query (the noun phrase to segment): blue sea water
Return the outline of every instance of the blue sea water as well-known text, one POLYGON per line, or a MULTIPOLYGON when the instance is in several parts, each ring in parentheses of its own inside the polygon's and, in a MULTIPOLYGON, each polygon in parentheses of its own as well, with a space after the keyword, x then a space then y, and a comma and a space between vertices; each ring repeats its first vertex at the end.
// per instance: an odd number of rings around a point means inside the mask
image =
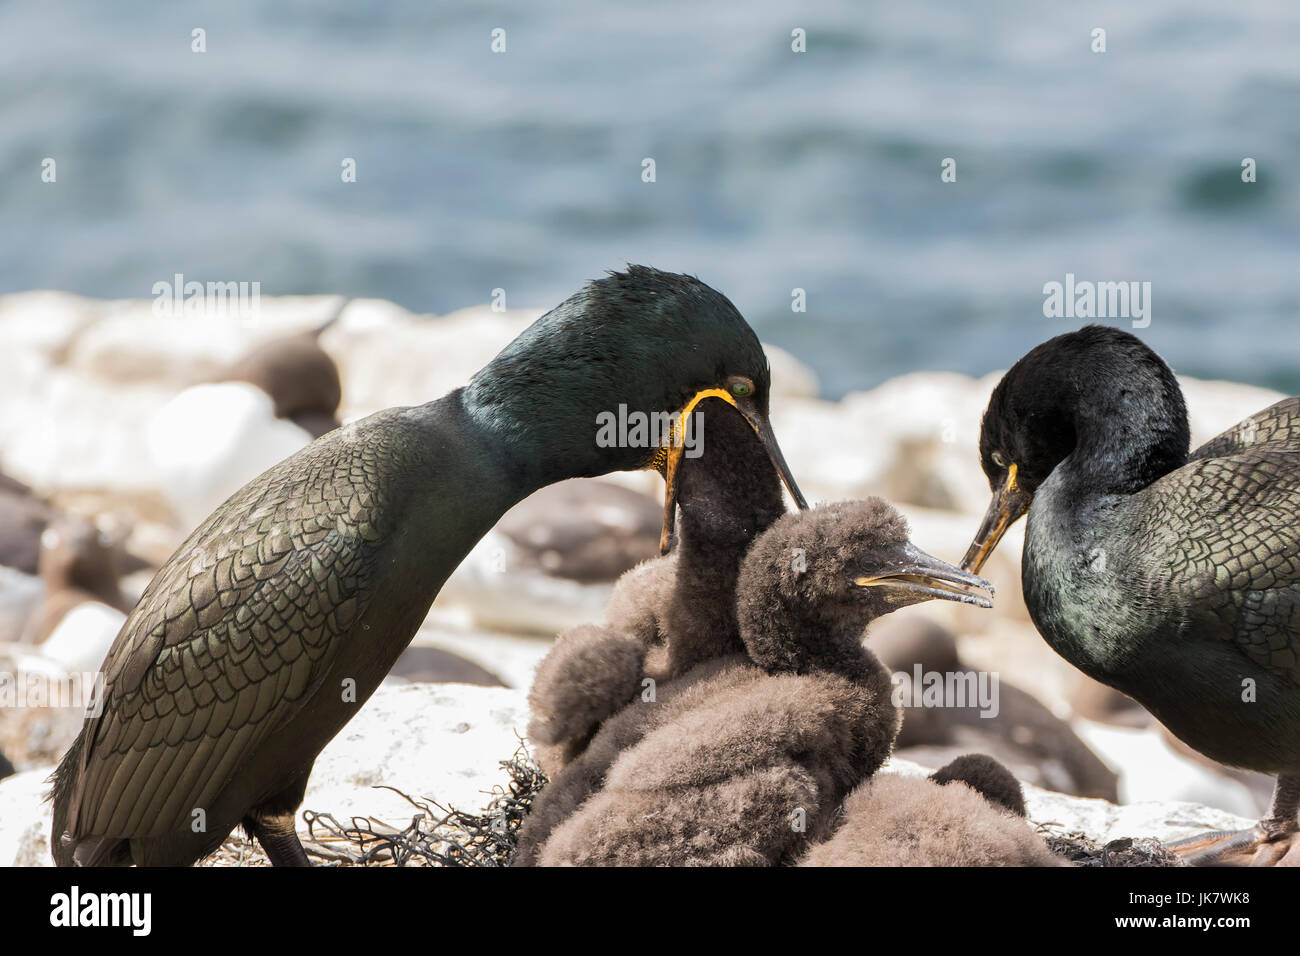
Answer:
POLYGON ((1152 282, 1150 342, 1183 373, 1251 381, 1300 393, 1300 187, 1300 5, 1290 0, 1095 2, 925 0, 886 4, 855 0, 494 3, 489 0, 238 0, 176 4, 123 0, 0 1, 0 292, 49 287, 106 297, 147 297, 158 280, 260 281, 263 294, 335 292, 391 298, 416 311, 442 312, 486 300, 500 286, 511 306, 551 306, 600 271, 634 261, 697 274, 729 295, 765 337, 813 364, 829 397, 912 369, 951 369, 977 374, 1004 367, 1034 344, 1079 322, 1043 317, 1043 284, 1064 279, 1152 282), (1242 157, 1258 161, 1258 182, 1240 182, 1242 157), (342 158, 356 158, 357 183, 340 181, 342 158), (807 30, 807 53, 791 52, 792 28, 807 30), (939 181, 944 157, 957 160, 957 182, 939 181), (57 183, 40 181, 43 158, 57 160, 57 183), (207 53, 191 53, 191 30, 206 30, 207 53), (1107 30, 1107 53, 1090 51, 1095 27, 1107 30), (506 53, 491 52, 491 30, 506 29, 506 53), (807 312, 791 312, 792 289, 806 290, 807 312), (642 182, 643 158, 656 160, 656 182, 642 182))

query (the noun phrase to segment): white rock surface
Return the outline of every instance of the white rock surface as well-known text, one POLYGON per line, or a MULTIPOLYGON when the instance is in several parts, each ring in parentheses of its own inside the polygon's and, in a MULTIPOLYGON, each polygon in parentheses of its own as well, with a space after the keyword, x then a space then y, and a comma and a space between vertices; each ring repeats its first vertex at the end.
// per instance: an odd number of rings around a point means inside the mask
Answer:
POLYGON ((1075 797, 1024 785, 1028 819, 1035 824, 1058 824, 1056 832, 1062 835, 1081 832, 1101 845, 1123 837, 1156 839, 1162 842, 1170 842, 1194 835, 1215 831, 1247 829, 1257 821, 1197 804, 1178 801, 1149 801, 1126 805, 1111 804, 1103 800, 1075 797))
MULTIPOLYGON (((147 381, 176 391, 218 371, 257 342, 295 331, 316 328, 332 314, 339 302, 335 295, 260 297, 256 309, 248 313, 155 315, 153 300, 81 301, 83 314, 88 302, 95 319, 77 329, 63 347, 64 361, 71 370, 87 377, 113 381, 128 388, 147 381)), ((6 313, 0 305, 0 322, 6 313)))
POLYGON ((88 601, 74 608, 66 614, 38 649, 39 655, 56 663, 69 673, 95 672, 99 669, 127 617, 122 611, 99 602, 88 601))
POLYGON ((145 382, 127 388, 60 367, 39 370, 39 374, 20 376, 0 384, 0 442, 5 470, 20 480, 47 493, 62 489, 104 488, 129 492, 157 490, 157 477, 149 463, 144 426, 155 410, 170 398, 170 389, 145 382))
POLYGON ((380 689, 322 753, 313 770, 303 807, 344 819, 353 814, 368 815, 400 826, 416 812, 401 797, 377 785, 393 786, 414 798, 430 798, 445 806, 477 811, 491 799, 484 793, 507 779, 498 763, 513 756, 529 719, 524 696, 516 690, 453 684, 411 684, 380 689))
MULTIPOLYGON (((513 757, 528 719, 524 695, 515 690, 454 685, 411 684, 380 688, 357 715, 323 751, 314 769, 302 807, 331 814, 345 823, 352 814, 369 816, 397 826, 406 824, 416 812, 403 798, 377 785, 393 786, 416 799, 432 798, 441 804, 469 810, 481 809, 491 798, 483 792, 508 781, 498 762, 513 757)), ((51 823, 50 805, 42 802, 50 767, 0 780, 0 865, 52 865, 47 848, 51 823)))
POLYGON ((40 578, 5 566, 0 566, 0 643, 16 642, 24 632, 28 618, 43 598, 46 587, 40 578))
POLYGON ((47 780, 52 767, 15 774, 0 781, 0 867, 23 866, 53 866, 53 861, 47 849, 52 821, 51 807, 44 798, 48 788, 47 780))
MULTIPOLYGON (((314 769, 303 807, 318 812, 326 812, 345 822, 352 814, 368 816, 397 827, 406 824, 416 812, 404 799, 378 785, 392 786, 416 798, 431 798, 445 806, 479 810, 490 800, 489 791, 506 780, 498 762, 512 757, 529 716, 521 690, 452 685, 412 684, 381 688, 323 752, 314 769)), ((1241 828, 1253 822, 1191 803, 1142 803, 1125 807, 1025 787, 1030 822, 1059 824, 1061 833, 1083 832, 1101 843, 1124 836, 1169 840, 1213 829, 1241 828)), ((48 769, 20 773, 0 782, 0 865, 48 865, 49 805, 42 802, 48 769)), ((884 771, 924 776, 930 771, 906 760, 891 760, 884 771)))
POLYGON ((1139 728, 1112 726, 1077 718, 1071 725, 1074 730, 1100 758, 1119 773, 1118 792, 1120 803, 1133 804, 1162 800, 1184 801, 1208 805, 1245 817, 1256 813, 1258 809, 1253 794, 1245 785, 1175 752, 1157 724, 1139 728))

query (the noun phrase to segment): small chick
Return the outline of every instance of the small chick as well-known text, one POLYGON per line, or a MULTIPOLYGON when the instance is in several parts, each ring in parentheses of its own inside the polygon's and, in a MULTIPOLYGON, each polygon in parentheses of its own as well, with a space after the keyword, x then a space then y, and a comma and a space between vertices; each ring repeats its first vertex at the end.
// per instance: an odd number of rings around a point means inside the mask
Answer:
POLYGON ((1020 782, 1008 769, 993 758, 983 754, 966 754, 955 759, 930 775, 931 780, 941 785, 956 782, 964 783, 979 793, 993 805, 1009 811, 1020 817, 1026 817, 1026 807, 1020 782))
POLYGON ((643 563, 622 576, 609 602, 603 626, 586 625, 564 633, 539 667, 529 698, 533 717, 528 737, 543 747, 543 768, 553 776, 584 746, 600 723, 634 699, 647 676, 657 683, 676 678, 701 661, 743 651, 735 618, 733 595, 742 555, 752 540, 784 511, 779 480, 765 452, 745 419, 721 401, 709 398, 699 406, 699 432, 707 432, 707 455, 681 460, 677 497, 682 515, 678 540, 672 553, 643 563))
POLYGON ((1050 851, 1024 820, 1024 801, 1019 782, 1000 763, 984 755, 967 755, 956 759, 927 778, 880 774, 856 788, 843 803, 842 823, 831 838, 812 847, 798 863, 802 866, 1058 866, 1067 865, 1050 851))
POLYGON ((608 606, 604 625, 578 627, 563 634, 539 666, 529 697, 533 717, 527 732, 551 781, 534 802, 521 836, 514 863, 527 866, 552 829, 603 783, 606 771, 619 753, 648 733, 666 714, 665 704, 718 671, 721 661, 742 662, 744 650, 735 617, 734 593, 742 556, 749 544, 785 510, 779 480, 767 454, 743 417, 720 400, 708 398, 697 407, 697 429, 705 436, 705 455, 682 458, 677 482, 681 520, 675 548, 669 555, 644 562, 621 577, 608 606), (629 706, 642 693, 648 706, 629 706))
POLYGON ((526 733, 536 747, 539 764, 553 779, 584 750, 599 725, 630 702, 640 689, 646 648, 636 637, 612 626, 585 625, 565 632, 538 666, 529 697, 532 718, 526 733))
MULTIPOLYGON (((891 702, 891 675, 862 644, 862 631, 873 619, 903 606, 938 598, 988 607, 987 582, 934 559, 909 544, 905 520, 883 500, 836 504, 782 517, 756 541, 744 561, 736 587, 736 615, 748 659, 714 658, 715 671, 674 698, 645 738, 617 756, 602 787, 556 829, 537 854, 540 865, 754 865, 790 863, 812 840, 827 835, 840 802, 852 787, 875 772, 888 756, 900 717, 891 702)), ((592 740, 594 750, 608 733, 618 734, 622 713, 592 740)))

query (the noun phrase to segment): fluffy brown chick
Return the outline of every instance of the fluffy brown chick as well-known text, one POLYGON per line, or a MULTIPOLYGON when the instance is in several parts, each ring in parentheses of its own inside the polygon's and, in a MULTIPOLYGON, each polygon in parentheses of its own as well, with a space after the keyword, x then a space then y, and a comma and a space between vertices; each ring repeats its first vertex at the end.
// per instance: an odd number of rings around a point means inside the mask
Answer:
MULTIPOLYGON (((889 673, 861 643, 863 629, 877 616, 918 601, 943 598, 989 607, 991 601, 976 591, 988 583, 928 556, 909 544, 905 521, 886 502, 875 499, 827 506, 783 517, 757 539, 743 562, 736 589, 736 614, 747 658, 714 658, 715 670, 670 701, 643 739, 616 756, 603 786, 555 829, 536 855, 541 865, 687 865, 778 864, 791 861, 812 840, 825 835, 845 794, 885 762, 898 724, 889 673)), ((607 724, 592 742, 593 750, 619 734, 626 711, 607 724)))
POLYGON ((551 781, 535 802, 521 835, 515 863, 534 863, 536 850, 556 825, 603 784, 605 773, 619 752, 638 741, 665 716, 667 703, 719 670, 719 662, 744 660, 733 597, 741 560, 748 545, 785 510, 779 480, 766 452, 743 416, 718 399, 707 399, 698 406, 696 426, 704 454, 681 459, 678 475, 678 503, 681 514, 674 548, 669 555, 644 562, 621 577, 607 609, 604 626, 583 626, 564 633, 539 666, 529 697, 532 718, 527 732, 551 781), (592 737, 615 714, 616 725, 592 737))
POLYGON ((880 774, 858 786, 843 803, 841 824, 831 838, 812 847, 799 861, 800 866, 1064 866, 1025 821, 1019 783, 1004 767, 984 755, 970 755, 959 758, 927 778, 880 774))
POLYGON ((633 701, 641 685, 646 646, 632 634, 610 626, 586 625, 565 631, 538 666, 529 695, 531 718, 527 732, 537 751, 539 763, 548 776, 555 778, 585 749, 599 724, 633 701))
POLYGON ((966 754, 955 759, 930 775, 930 779, 941 785, 957 782, 963 783, 976 791, 992 804, 1022 817, 1027 816, 1021 783, 1008 769, 992 757, 982 754, 966 754))

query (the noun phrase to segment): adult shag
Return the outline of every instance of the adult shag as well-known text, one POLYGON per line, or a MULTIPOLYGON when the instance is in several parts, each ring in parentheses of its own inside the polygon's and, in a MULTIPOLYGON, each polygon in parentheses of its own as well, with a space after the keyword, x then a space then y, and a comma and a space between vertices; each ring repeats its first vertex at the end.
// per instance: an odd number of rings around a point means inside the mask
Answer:
POLYGON ((977 572, 1011 523, 1028 513, 1022 571, 1024 598, 1036 627, 1055 650, 1082 671, 1136 699, 1186 744, 1217 761, 1278 776, 1269 815, 1251 830, 1183 840, 1173 848, 1192 862, 1220 862, 1250 852, 1258 864, 1278 861, 1294 843, 1300 799, 1300 399, 1285 399, 1188 454, 1189 432, 1183 397, 1172 371, 1149 347, 1127 332, 1091 325, 1040 344, 1012 367, 993 392, 981 426, 980 455, 994 498, 962 566, 977 572))
POLYGON ((105 662, 103 691, 54 776, 52 852, 61 865, 190 865, 216 848, 242 822, 276 864, 308 864, 293 823, 316 755, 368 698, 414 635, 446 577, 504 512, 532 491, 559 480, 655 466, 667 476, 667 514, 674 500, 676 466, 687 446, 613 447, 598 439, 598 416, 619 411, 646 416, 676 414, 679 425, 704 395, 735 405, 754 428, 796 502, 806 508, 768 426, 769 369, 757 337, 723 295, 694 278, 633 266, 592 283, 530 326, 464 387, 424 406, 389 409, 331 432, 250 482, 203 522, 157 574, 124 625, 105 662))

